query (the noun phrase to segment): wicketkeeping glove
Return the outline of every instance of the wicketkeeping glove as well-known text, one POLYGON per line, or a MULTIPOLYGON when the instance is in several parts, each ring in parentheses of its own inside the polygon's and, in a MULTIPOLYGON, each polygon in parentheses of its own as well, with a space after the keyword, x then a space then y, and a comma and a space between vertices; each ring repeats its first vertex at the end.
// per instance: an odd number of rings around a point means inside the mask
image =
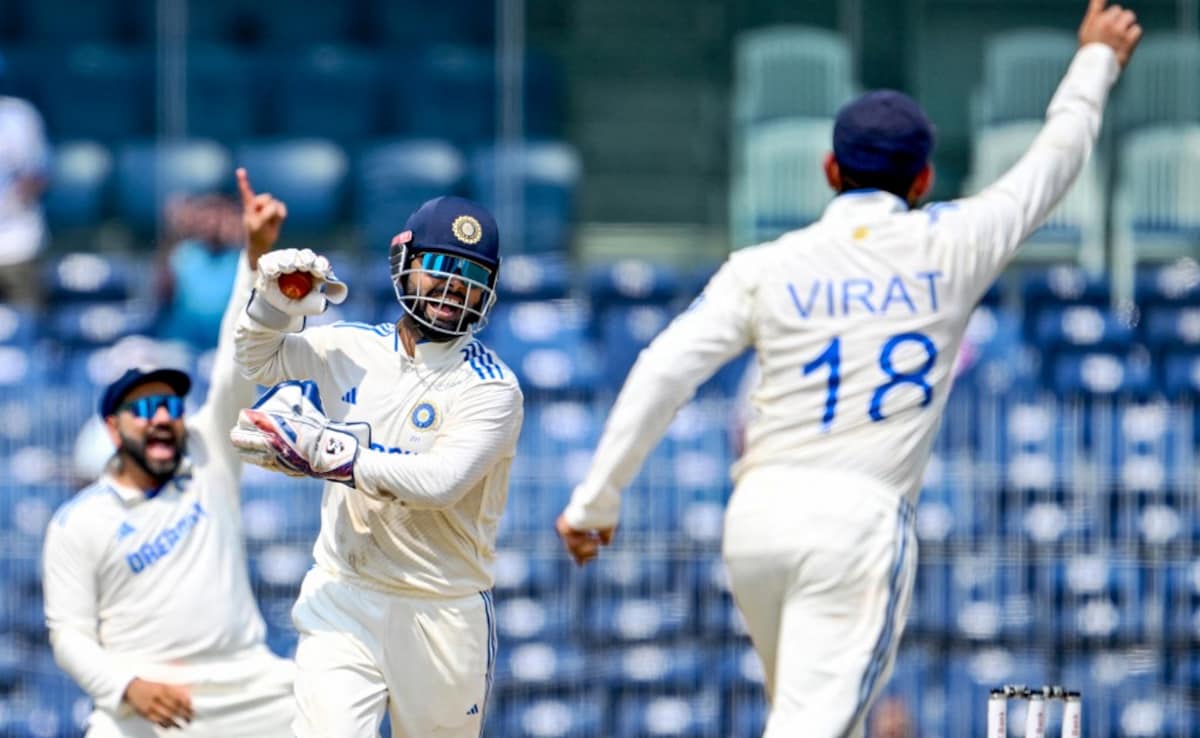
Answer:
POLYGON ((246 311, 249 315, 264 326, 280 330, 300 330, 304 316, 323 314, 329 303, 341 304, 348 294, 347 286, 337 278, 328 259, 308 249, 283 249, 269 252, 259 258, 255 288, 246 311), (312 289, 300 299, 290 299, 279 289, 279 276, 295 272, 307 272, 313 279, 312 289))
POLYGON ((236 426, 230 432, 231 441, 244 461, 294 476, 309 476, 335 481, 354 486, 354 466, 360 446, 370 446, 370 428, 365 422, 346 423, 329 420, 324 414, 317 385, 312 380, 283 382, 270 389, 251 408, 240 411, 236 426))

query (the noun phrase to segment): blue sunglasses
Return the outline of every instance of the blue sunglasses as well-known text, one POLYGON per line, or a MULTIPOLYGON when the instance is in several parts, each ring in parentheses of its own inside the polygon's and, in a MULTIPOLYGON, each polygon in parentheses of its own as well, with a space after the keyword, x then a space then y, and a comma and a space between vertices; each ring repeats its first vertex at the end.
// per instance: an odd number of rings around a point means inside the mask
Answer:
POLYGON ((421 267, 426 271, 443 273, 462 277, 467 280, 473 281, 488 286, 492 273, 491 269, 471 260, 442 253, 432 252, 427 252, 420 255, 421 267))
POLYGON ((125 402, 118 407, 118 411, 130 411, 136 418, 148 420, 152 419, 160 407, 166 407, 170 419, 177 420, 183 416, 185 407, 184 398, 176 395, 151 395, 125 402))

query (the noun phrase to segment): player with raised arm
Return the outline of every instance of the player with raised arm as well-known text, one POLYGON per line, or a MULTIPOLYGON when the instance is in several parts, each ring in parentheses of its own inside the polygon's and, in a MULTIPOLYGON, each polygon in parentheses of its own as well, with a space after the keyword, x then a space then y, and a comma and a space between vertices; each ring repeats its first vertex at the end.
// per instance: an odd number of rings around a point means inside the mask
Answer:
MULTIPOLYGON (((458 197, 439 197, 420 206, 393 241, 390 253, 391 276, 403 315, 397 322, 378 325, 343 323, 304 329, 304 319, 346 296, 325 258, 304 250, 284 249, 264 257, 255 293, 238 324, 236 355, 249 377, 264 384, 284 382, 242 415, 231 436, 248 460, 289 473, 325 478, 321 530, 314 548, 315 566, 306 577, 292 616, 298 630, 295 733, 302 738, 376 735, 386 709, 397 738, 473 738, 481 733, 497 648, 491 591, 495 538, 507 495, 508 475, 523 417, 523 398, 512 372, 473 336, 491 310, 500 262, 498 229, 491 215, 478 204, 458 197), (284 295, 280 275, 310 273, 313 290, 284 295)), ((243 171, 238 173, 248 213, 256 198, 243 171)))
POLYGON ((973 308, 1025 238, 1038 227, 1072 184, 1096 142, 1106 97, 1142 35, 1133 12, 1091 0, 1079 30, 1080 47, 1049 105, 1045 125, 1028 151, 1002 178, 976 196, 913 210, 931 184, 932 127, 915 101, 895 91, 871 92, 849 103, 838 114, 824 174, 838 195, 815 224, 731 255, 696 301, 642 352, 614 405, 589 471, 556 526, 574 560, 584 564, 611 540, 618 521, 621 489, 629 483, 680 407, 720 365, 753 346, 761 372, 743 456, 732 468, 736 486, 726 515, 723 550, 735 599, 762 662, 771 706, 766 738, 857 736, 876 692, 886 683, 907 614, 916 559, 913 508, 951 384, 954 358, 973 308))
POLYGON ((222 325, 206 404, 186 419, 183 400, 192 385, 189 375, 175 369, 129 369, 105 389, 98 407, 116 451, 104 476, 63 505, 48 524, 43 553, 45 613, 55 660, 94 700, 87 738, 148 738, 159 734, 188 738, 281 738, 291 735, 293 663, 273 655, 265 645, 266 628, 250 589, 242 531, 239 486, 242 463, 228 440, 228 429, 255 393, 255 386, 241 377, 234 361, 233 336, 235 321, 249 297, 256 262, 269 246, 253 238, 243 256, 222 325))

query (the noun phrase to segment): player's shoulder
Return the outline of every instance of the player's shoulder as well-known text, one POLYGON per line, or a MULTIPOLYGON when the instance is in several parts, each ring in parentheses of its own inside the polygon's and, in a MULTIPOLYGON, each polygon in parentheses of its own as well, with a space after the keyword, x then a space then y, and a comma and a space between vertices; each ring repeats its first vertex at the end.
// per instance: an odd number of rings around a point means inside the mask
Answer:
POLYGON ((375 347, 388 352, 395 351, 398 341, 395 322, 372 323, 342 320, 308 329, 325 342, 342 345, 350 344, 362 347, 375 347))
POLYGON ((507 364, 501 359, 497 353, 477 338, 473 338, 460 346, 461 370, 469 377, 478 383, 494 383, 508 386, 520 393, 519 382, 515 374, 507 364))
POLYGON ((50 528, 66 528, 90 527, 98 516, 102 516, 120 504, 118 494, 106 480, 101 479, 82 489, 69 499, 60 504, 51 518, 50 528))

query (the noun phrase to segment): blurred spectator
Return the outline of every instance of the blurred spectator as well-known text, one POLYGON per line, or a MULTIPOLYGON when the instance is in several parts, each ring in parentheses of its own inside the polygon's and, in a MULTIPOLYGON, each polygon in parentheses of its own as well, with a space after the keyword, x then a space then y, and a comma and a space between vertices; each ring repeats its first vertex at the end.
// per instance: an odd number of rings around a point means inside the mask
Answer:
POLYGON ((5 60, 0 56, 0 297, 6 302, 34 306, 40 301, 40 280, 37 273, 37 259, 45 242, 45 225, 39 201, 47 185, 47 147, 42 119, 36 109, 27 101, 6 95, 8 84, 5 60))
POLYGON ((234 283, 243 236, 240 210, 233 202, 219 195, 205 195, 169 201, 165 216, 167 234, 158 256, 157 292, 161 307, 158 335, 163 338, 181 340, 199 348, 208 348, 216 345, 221 319, 234 283))
POLYGON ((866 738, 914 738, 915 734, 909 709, 905 701, 898 697, 886 697, 879 702, 872 711, 866 738))

